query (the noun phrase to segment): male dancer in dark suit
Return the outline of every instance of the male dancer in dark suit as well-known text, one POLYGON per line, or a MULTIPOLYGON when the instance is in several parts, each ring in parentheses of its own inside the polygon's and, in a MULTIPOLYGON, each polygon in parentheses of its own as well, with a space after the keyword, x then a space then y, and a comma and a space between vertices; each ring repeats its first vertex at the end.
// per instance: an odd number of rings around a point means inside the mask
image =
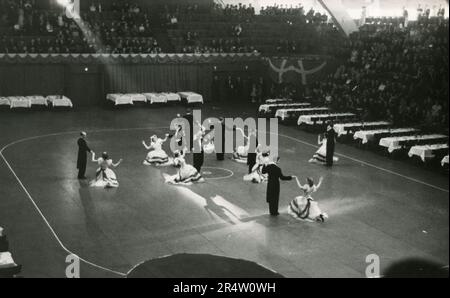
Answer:
POLYGON ((85 132, 80 132, 80 137, 77 142, 79 148, 78 153, 77 163, 78 175, 78 179, 86 179, 85 175, 87 163, 87 153, 93 153, 91 149, 88 146, 86 141, 87 133, 85 132))
POLYGON ((276 164, 280 159, 274 157, 274 161, 264 166, 263 165, 262 174, 268 174, 267 195, 267 201, 269 205, 270 216, 278 216, 279 214, 278 210, 280 190, 280 180, 287 181, 291 181, 293 178, 293 176, 284 176, 280 168, 276 164))
POLYGON ((221 149, 222 149, 220 153, 216 153, 216 159, 219 161, 223 161, 225 157, 225 135, 226 131, 225 120, 224 118, 220 118, 221 129, 222 131, 222 137, 221 135, 222 140, 221 149))
POLYGON ((327 167, 331 167, 333 166, 334 156, 336 137, 336 132, 335 132, 333 123, 331 121, 327 123, 326 139, 327 137, 326 160, 326 165, 327 167))

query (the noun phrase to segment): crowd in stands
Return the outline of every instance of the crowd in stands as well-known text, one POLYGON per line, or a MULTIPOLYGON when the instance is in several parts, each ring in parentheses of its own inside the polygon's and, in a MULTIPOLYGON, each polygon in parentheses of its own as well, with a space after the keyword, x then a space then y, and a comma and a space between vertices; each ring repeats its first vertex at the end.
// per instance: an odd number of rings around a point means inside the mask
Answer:
POLYGON ((100 4, 92 4, 87 11, 81 12, 81 19, 77 20, 67 17, 62 9, 49 10, 42 10, 34 9, 31 0, 21 1, 1 0, 0 11, 4 12, 1 17, 0 26, 6 26, 6 30, 0 36, 0 52, 7 53, 112 53, 116 54, 123 53, 161 53, 162 49, 154 37, 149 16, 136 5, 131 5, 124 2, 120 5, 114 2, 112 11, 104 11, 100 4))
POLYGON ((422 18, 406 27, 398 25, 402 22, 386 22, 380 21, 367 23, 357 32, 352 35, 346 45, 346 62, 333 74, 327 80, 316 83, 312 91, 312 96, 330 105, 337 110, 350 110, 359 111, 366 120, 387 118, 399 126, 421 126, 426 129, 433 130, 448 131, 448 49, 448 20, 439 17, 435 18, 422 18))

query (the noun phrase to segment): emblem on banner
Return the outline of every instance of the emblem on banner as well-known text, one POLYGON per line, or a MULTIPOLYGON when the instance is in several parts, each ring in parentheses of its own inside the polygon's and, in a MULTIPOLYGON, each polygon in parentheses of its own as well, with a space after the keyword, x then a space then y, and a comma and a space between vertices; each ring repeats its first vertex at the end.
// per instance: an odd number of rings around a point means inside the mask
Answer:
POLYGON ((327 64, 326 60, 320 65, 314 68, 307 70, 305 69, 304 65, 303 60, 297 60, 298 69, 296 66, 292 65, 286 67, 288 61, 287 59, 283 59, 281 63, 280 67, 276 67, 273 63, 271 59, 267 59, 269 60, 269 64, 272 70, 278 74, 278 83, 283 83, 283 76, 284 74, 292 71, 297 73, 301 75, 302 83, 302 84, 306 85, 307 83, 307 76, 318 72, 322 70, 327 64))

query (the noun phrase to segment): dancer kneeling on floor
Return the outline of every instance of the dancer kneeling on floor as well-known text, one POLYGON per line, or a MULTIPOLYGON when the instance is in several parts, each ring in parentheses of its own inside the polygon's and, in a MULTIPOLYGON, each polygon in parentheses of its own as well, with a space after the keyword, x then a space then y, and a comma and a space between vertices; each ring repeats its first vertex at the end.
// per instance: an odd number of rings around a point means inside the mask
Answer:
POLYGON ((189 185, 195 182, 204 182, 204 178, 201 175, 193 166, 186 163, 185 158, 185 152, 187 149, 180 152, 179 151, 175 152, 174 157, 174 166, 179 169, 177 174, 171 176, 167 174, 164 174, 165 182, 171 184, 182 184, 189 185))
MULTIPOLYGON (((318 139, 318 144, 322 146, 319 149, 313 156, 314 157, 309 160, 310 163, 317 163, 325 165, 327 164, 327 138, 324 136, 323 140, 319 134, 318 139)), ((333 157, 333 161, 337 163, 339 159, 337 157, 333 157)))
POLYGON ((289 214, 293 216, 298 219, 303 220, 310 222, 323 222, 328 219, 328 215, 322 212, 319 207, 317 202, 311 197, 311 194, 317 191, 320 187, 324 178, 320 178, 319 183, 315 186, 313 178, 308 178, 306 185, 301 185, 301 184, 296 176, 295 178, 300 189, 304 192, 303 196, 299 196, 294 199, 290 204, 288 210, 289 214))
POLYGON ((114 163, 112 159, 110 159, 108 155, 105 151, 100 158, 96 159, 95 157, 95 153, 92 153, 92 161, 100 165, 96 172, 96 179, 91 182, 91 186, 96 187, 113 188, 117 188, 119 185, 116 175, 111 169, 111 167, 117 168, 121 164, 122 160, 121 158, 117 163, 114 163))
POLYGON ((262 171, 263 167, 270 162, 270 157, 269 159, 270 151, 263 152, 261 146, 256 147, 256 161, 252 169, 250 174, 244 176, 243 180, 246 181, 250 181, 254 183, 259 183, 266 182, 268 178, 267 174, 263 174, 262 171))
POLYGON ((147 145, 144 140, 142 143, 147 150, 151 150, 147 155, 146 159, 143 163, 144 165, 167 166, 174 164, 173 163, 173 162, 162 148, 162 145, 168 140, 169 134, 166 134, 165 139, 158 138, 156 135, 152 136, 150 145, 147 145))

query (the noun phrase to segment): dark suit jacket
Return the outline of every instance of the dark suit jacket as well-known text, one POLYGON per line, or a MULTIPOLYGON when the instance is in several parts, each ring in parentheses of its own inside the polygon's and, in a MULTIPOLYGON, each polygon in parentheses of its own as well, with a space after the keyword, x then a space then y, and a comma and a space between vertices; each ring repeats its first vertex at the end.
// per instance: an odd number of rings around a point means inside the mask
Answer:
POLYGON ((78 151, 77 166, 78 169, 86 165, 87 161, 87 153, 90 152, 91 152, 91 150, 88 146, 87 143, 84 138, 79 138, 77 142, 79 149, 78 151))
POLYGON ((288 181, 292 180, 292 176, 285 176, 283 175, 281 170, 277 165, 273 164, 269 164, 269 165, 263 167, 262 172, 264 174, 268 174, 267 195, 267 202, 279 201, 280 187, 280 180, 287 181, 288 181))

